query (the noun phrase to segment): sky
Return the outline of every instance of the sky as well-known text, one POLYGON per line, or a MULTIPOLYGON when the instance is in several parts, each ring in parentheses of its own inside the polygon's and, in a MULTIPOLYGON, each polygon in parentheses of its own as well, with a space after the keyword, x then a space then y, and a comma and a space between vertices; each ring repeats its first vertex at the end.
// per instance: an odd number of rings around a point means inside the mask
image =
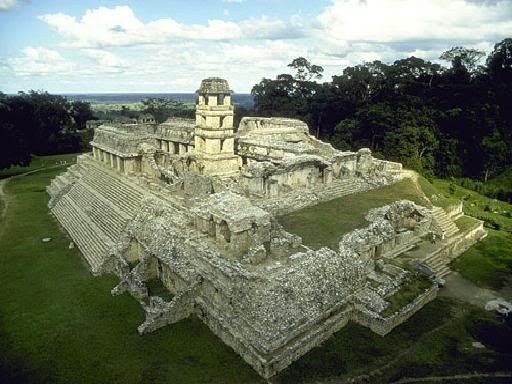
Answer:
POLYGON ((263 78, 273 78, 281 73, 292 73, 287 66, 295 57, 306 57, 311 63, 324 66, 324 81, 330 81, 332 75, 340 74, 345 67, 375 60, 391 63, 398 59, 414 56, 437 62, 440 54, 454 46, 463 46, 490 52, 495 43, 512 36, 512 0, 147 0, 75 1, 63 0, 0 0, 0 92, 9 93, 32 89, 46 90, 52 93, 74 93, 195 92, 203 78, 215 76, 227 79, 235 92, 246 93, 263 78))

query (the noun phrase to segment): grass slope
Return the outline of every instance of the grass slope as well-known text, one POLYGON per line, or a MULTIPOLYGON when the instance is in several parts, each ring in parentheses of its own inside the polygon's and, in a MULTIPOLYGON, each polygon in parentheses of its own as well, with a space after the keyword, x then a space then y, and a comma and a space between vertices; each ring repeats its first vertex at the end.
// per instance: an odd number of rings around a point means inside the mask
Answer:
POLYGON ((399 183, 363 193, 349 195, 319 204, 279 218, 279 222, 290 232, 302 237, 304 244, 316 248, 326 245, 337 250, 339 242, 344 234, 357 228, 365 227, 368 223, 365 218, 369 209, 386 205, 398 200, 407 199, 422 205, 427 203, 415 184, 408 178, 399 183))
POLYGON ((53 166, 58 165, 62 162, 70 163, 74 163, 76 160, 76 156, 80 154, 75 153, 73 154, 63 154, 48 156, 32 156, 32 160, 30 164, 26 167, 18 166, 14 166, 4 170, 0 170, 0 179, 17 175, 35 170, 53 166))

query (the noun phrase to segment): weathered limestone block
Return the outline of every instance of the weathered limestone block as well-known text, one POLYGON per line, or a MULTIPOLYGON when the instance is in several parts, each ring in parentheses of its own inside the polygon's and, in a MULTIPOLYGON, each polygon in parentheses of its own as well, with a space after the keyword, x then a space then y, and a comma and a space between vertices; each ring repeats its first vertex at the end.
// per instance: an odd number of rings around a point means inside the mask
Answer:
POLYGON ((165 302, 161 297, 150 297, 149 305, 143 305, 144 313, 145 311, 145 322, 138 327, 138 331, 141 335, 152 332, 164 326, 175 323, 190 316, 194 308, 194 301, 197 284, 196 284, 188 288, 180 290, 177 293, 169 303, 165 302))
POLYGON ((183 179, 184 183, 184 190, 185 194, 189 196, 198 198, 207 196, 213 192, 213 187, 211 179, 207 177, 199 175, 190 172, 186 172, 183 179))
POLYGON ((120 282, 117 286, 112 289, 111 294, 115 296, 121 294, 125 292, 129 292, 133 297, 140 301, 148 297, 148 291, 142 275, 136 270, 133 270, 125 276, 120 282))

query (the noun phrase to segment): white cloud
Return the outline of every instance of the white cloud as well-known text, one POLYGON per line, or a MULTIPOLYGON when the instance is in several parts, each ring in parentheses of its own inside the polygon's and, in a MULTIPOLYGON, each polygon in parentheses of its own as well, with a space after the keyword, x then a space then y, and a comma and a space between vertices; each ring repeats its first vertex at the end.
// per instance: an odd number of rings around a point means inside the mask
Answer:
POLYGON ((281 20, 264 17, 237 22, 218 20, 209 20, 206 25, 194 24, 182 24, 171 18, 161 19, 144 23, 137 18, 129 6, 117 6, 113 8, 102 7, 88 11, 79 19, 62 13, 42 15, 38 18, 51 26, 68 41, 67 45, 84 48, 94 48, 112 46, 124 46, 162 43, 177 40, 202 40, 206 41, 215 40, 295 38, 301 36, 300 25, 296 22, 286 22, 281 20))
POLYGON ((99 67, 98 70, 99 72, 103 71, 110 72, 120 72, 129 66, 129 62, 126 60, 121 58, 117 55, 111 52, 99 49, 84 49, 80 51, 82 55, 90 59, 99 67))
POLYGON ((14 7, 16 5, 18 1, 16 0, 0 0, 0 11, 7 11, 14 7))
POLYGON ((332 5, 326 8, 318 17, 318 36, 327 40, 332 44, 360 41, 383 43, 416 40, 462 40, 467 41, 489 39, 512 33, 512 5, 510 1, 480 2, 461 0, 364 0, 335 0, 332 5))
POLYGON ((18 58, 9 59, 8 62, 10 66, 17 75, 41 75, 53 73, 56 74, 62 74, 67 73, 74 69, 75 65, 71 62, 65 59, 59 52, 42 47, 28 47, 22 50, 23 56, 18 58))
POLYGON ((227 78, 235 92, 248 92, 262 77, 273 78, 278 74, 292 71, 286 65, 300 55, 325 68, 324 80, 342 72, 344 67, 378 59, 388 63, 411 55, 435 61, 443 51, 457 44, 490 52, 494 43, 512 34, 512 2, 495 0, 368 0, 333 0, 315 17, 305 18, 296 15, 285 19, 260 16, 239 21, 211 20, 202 24, 183 24, 169 17, 142 22, 128 6, 102 7, 86 11, 81 17, 75 17, 61 13, 44 15, 39 18, 57 31, 63 40, 56 48, 30 47, 23 50, 21 57, 5 60, 12 74, 31 75, 41 74, 45 76, 5 76, 6 83, 12 84, 11 78, 17 78, 33 87, 47 88, 51 91, 126 92, 190 92, 196 89, 202 79, 212 75, 227 78))

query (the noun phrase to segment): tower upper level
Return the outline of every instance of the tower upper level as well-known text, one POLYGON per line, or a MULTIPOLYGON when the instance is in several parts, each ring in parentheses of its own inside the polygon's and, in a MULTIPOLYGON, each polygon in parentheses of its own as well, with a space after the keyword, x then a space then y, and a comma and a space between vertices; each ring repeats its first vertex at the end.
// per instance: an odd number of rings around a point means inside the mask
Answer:
POLYGON ((229 88, 229 84, 226 80, 215 77, 210 77, 210 78, 202 80, 200 88, 196 91, 199 95, 198 106, 208 106, 212 107, 221 106, 231 106, 231 94, 234 92, 229 88))

